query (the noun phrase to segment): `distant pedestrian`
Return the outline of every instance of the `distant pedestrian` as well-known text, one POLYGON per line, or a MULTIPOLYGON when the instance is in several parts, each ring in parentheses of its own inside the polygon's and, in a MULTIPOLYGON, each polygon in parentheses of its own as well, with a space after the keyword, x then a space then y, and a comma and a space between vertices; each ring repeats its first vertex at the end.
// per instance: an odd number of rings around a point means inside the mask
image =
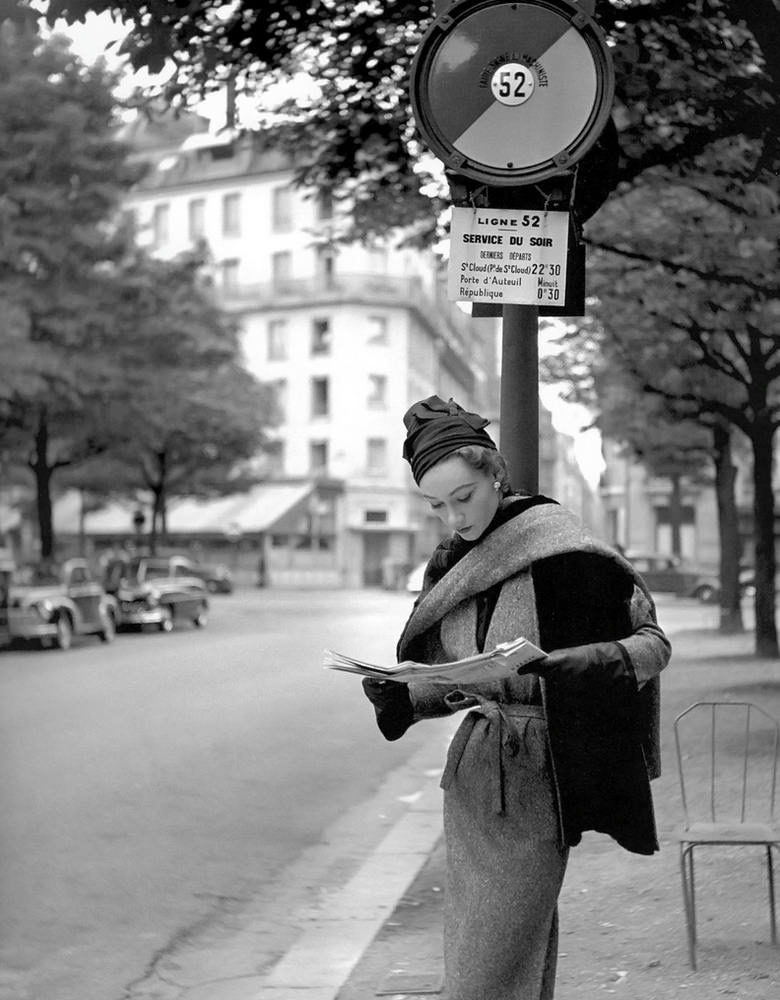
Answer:
POLYGON ((442 779, 448 875, 444 943, 447 1000, 549 1000, 554 993, 558 937, 557 903, 570 849, 587 829, 607 833, 629 851, 649 855, 658 849, 649 779, 658 775, 658 675, 668 662, 671 646, 656 621, 653 603, 643 582, 620 554, 588 535, 576 517, 548 497, 512 493, 504 460, 484 428, 488 421, 434 395, 411 406, 404 418, 407 431, 404 453, 423 496, 453 534, 434 550, 421 591, 398 643, 398 659, 430 663, 460 659, 523 635, 549 653, 544 659, 521 669, 512 679, 459 687, 425 681, 406 683, 363 680, 384 737, 395 741, 417 720, 468 710, 451 744, 442 779))

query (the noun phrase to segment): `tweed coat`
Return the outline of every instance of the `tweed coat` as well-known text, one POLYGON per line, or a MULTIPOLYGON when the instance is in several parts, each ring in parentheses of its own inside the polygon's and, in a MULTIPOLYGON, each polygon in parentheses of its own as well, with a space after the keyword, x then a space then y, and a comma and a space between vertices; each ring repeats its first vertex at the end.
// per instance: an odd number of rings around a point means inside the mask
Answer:
MULTIPOLYGON (((563 845, 575 845, 588 828, 607 833, 628 850, 647 855, 658 849, 649 780, 660 773, 658 728, 659 708, 658 675, 668 661, 671 647, 656 622, 653 602, 643 581, 621 555, 589 535, 573 514, 555 503, 527 507, 489 532, 435 583, 424 586, 400 638, 399 658, 435 663, 474 653, 478 596, 495 587, 498 594, 487 634, 486 648, 523 634, 549 652, 556 648, 617 639, 638 680, 639 692, 630 699, 605 687, 569 690, 564 684, 522 677, 454 692, 441 684, 414 681, 408 688, 416 720, 476 706, 482 698, 499 705, 540 701, 546 718, 563 845)), ((518 503, 511 497, 503 505, 518 503)))

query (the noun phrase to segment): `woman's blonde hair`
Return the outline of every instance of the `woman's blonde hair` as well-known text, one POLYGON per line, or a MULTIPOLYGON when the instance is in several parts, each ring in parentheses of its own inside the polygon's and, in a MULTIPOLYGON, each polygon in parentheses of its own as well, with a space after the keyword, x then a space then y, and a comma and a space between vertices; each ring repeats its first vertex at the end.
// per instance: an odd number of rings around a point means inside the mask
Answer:
POLYGON ((477 445, 467 445, 457 450, 454 454, 459 456, 474 469, 493 477, 495 481, 499 483, 501 496, 507 496, 513 493, 505 460, 497 450, 477 445))

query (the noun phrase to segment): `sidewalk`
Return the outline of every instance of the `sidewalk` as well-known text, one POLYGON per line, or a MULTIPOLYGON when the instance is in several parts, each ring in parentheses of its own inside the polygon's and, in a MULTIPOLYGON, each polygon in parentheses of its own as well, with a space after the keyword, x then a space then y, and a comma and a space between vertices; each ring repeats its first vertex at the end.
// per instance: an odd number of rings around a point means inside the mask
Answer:
MULTIPOLYGON (((650 858, 628 854, 604 836, 590 834, 573 850, 560 903, 560 950, 556 1000, 581 1000, 612 995, 638 1000, 716 1000, 719 996, 748 1000, 776 1000, 780 995, 780 950, 770 946, 765 860, 760 848, 712 848, 697 854, 698 972, 689 967, 677 848, 673 833, 682 817, 672 723, 675 716, 696 700, 751 700, 780 719, 780 661, 755 659, 752 634, 723 638, 713 630, 673 635, 673 658, 663 677, 662 728, 664 774, 653 784, 661 852, 650 858)), ((439 838, 426 861, 337 994, 335 1000, 364 1000, 377 995, 395 999, 440 996, 442 973, 441 948, 442 904, 445 878, 443 848, 439 838)))

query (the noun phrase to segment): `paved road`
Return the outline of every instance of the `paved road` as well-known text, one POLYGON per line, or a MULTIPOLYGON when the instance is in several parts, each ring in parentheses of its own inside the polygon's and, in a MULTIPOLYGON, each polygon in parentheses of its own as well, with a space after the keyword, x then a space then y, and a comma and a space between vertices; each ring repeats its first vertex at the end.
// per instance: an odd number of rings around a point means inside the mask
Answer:
MULTIPOLYGON (((294 593, 248 590, 214 600, 209 626, 201 632, 184 625, 171 634, 122 635, 109 647, 89 638, 67 652, 14 651, 0 653, 0 996, 4 1000, 118 1000, 174 942, 256 899, 340 817, 375 795, 383 782, 431 737, 423 730, 394 745, 377 740, 371 712, 354 677, 323 672, 320 665, 323 646, 389 659, 394 641, 411 602, 407 595, 378 592, 294 593)), ((362 816, 347 858, 337 851, 328 862, 332 870, 316 873, 317 884, 338 883, 352 859, 356 864, 394 808, 392 794, 362 816)), ((268 940, 269 955, 284 943, 268 940)))

